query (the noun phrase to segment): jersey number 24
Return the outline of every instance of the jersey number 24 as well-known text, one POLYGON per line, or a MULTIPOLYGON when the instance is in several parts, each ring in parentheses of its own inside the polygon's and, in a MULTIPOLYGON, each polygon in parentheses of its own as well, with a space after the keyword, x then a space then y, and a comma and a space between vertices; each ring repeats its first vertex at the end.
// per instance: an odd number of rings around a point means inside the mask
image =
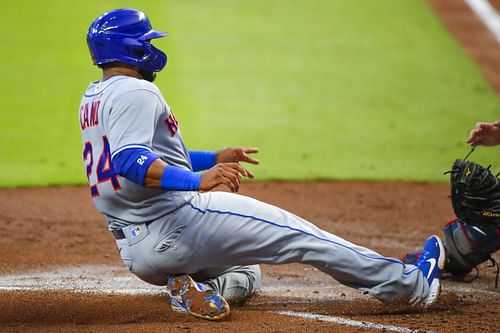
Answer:
POLYGON ((92 197, 96 197, 99 196, 99 191, 97 185, 105 182, 110 181, 114 191, 120 190, 121 186, 117 176, 114 172, 111 162, 110 146, 107 137, 103 136, 102 138, 103 142, 103 148, 100 154, 96 168, 96 172, 97 184, 90 183, 90 178, 93 171, 94 159, 92 142, 86 141, 84 145, 83 154, 83 161, 86 162, 86 174, 90 184, 90 189, 92 197))

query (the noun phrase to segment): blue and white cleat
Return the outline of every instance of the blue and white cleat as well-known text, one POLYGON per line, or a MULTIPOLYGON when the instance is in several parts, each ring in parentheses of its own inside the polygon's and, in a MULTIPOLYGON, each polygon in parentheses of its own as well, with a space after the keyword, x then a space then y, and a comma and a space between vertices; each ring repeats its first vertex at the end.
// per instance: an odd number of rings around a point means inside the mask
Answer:
POLYGON ((196 282, 188 275, 180 275, 178 276, 169 276, 167 283, 167 291, 170 296, 170 300, 172 309, 177 312, 189 313, 196 317, 214 321, 222 320, 228 316, 230 312, 230 307, 224 298, 215 291, 207 288, 201 284, 196 282))
POLYGON ((427 280, 429 287, 429 295, 422 301, 425 308, 435 303, 440 293, 440 277, 445 264, 445 250, 441 240, 438 236, 432 234, 426 241, 419 257, 415 264, 421 271, 427 280))

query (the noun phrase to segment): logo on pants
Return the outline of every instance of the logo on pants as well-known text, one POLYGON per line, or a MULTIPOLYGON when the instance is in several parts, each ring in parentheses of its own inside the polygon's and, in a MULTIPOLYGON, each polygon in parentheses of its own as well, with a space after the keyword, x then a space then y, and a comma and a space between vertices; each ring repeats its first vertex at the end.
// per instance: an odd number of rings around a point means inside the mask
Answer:
POLYGON ((132 238, 136 238, 141 232, 140 226, 139 228, 138 226, 134 228, 130 231, 131 235, 132 238))

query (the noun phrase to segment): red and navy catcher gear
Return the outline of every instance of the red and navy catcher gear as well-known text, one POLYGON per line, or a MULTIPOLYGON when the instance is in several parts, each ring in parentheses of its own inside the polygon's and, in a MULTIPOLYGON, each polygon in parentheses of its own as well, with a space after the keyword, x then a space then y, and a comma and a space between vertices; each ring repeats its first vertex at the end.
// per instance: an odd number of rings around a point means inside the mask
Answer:
POLYGON ((478 265, 489 260, 495 266, 497 262, 490 256, 500 248, 500 230, 491 225, 487 225, 479 227, 465 223, 457 219, 455 219, 446 224, 444 228, 444 245, 447 251, 446 270, 454 275, 463 276, 467 274, 478 265))
MULTIPOLYGON (((497 267, 497 277, 495 283, 495 289, 497 286, 499 271, 499 267, 491 255, 500 249, 500 230, 492 225, 478 226, 471 225, 463 222, 457 218, 452 220, 445 225, 443 243, 446 252, 445 271, 451 274, 455 279, 464 280, 466 275, 474 269, 478 272, 476 266, 490 260, 491 267, 497 267)), ((407 254, 402 260, 408 264, 415 264, 419 258, 422 250, 417 250, 407 254)))
POLYGON ((136 9, 117 9, 106 13, 96 19, 90 26, 87 35, 87 42, 93 61, 95 65, 102 65, 107 63, 118 62, 130 65, 145 71, 154 72, 158 72, 163 69, 167 61, 167 57, 165 53, 153 46, 150 42, 151 39, 159 38, 167 35, 167 33, 153 30, 150 22, 148 18, 143 12, 136 9))

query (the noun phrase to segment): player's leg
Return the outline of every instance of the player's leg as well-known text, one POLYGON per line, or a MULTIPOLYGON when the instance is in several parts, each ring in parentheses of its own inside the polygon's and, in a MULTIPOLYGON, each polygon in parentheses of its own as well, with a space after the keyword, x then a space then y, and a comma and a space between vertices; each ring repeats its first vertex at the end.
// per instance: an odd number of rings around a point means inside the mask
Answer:
POLYGON ((146 281, 157 284, 164 284, 168 275, 174 273, 193 274, 210 267, 249 265, 259 263, 275 264, 297 262, 309 264, 330 275, 345 285, 365 290, 379 299, 386 301, 401 299, 417 302, 424 300, 429 294, 429 284, 419 269, 412 265, 404 265, 401 261, 391 258, 386 258, 373 251, 356 245, 318 228, 312 224, 286 211, 250 198, 223 192, 210 192, 197 195, 192 201, 174 213, 165 217, 166 221, 158 221, 149 225, 150 234, 145 236, 144 240, 131 245, 133 256, 133 272, 146 281))
MULTIPOLYGON (((189 221, 179 243, 186 251, 191 253, 188 260, 161 257, 162 262, 155 262, 159 271, 182 271, 188 273, 194 273, 207 267, 230 265, 246 265, 258 263, 278 264, 296 262, 309 264, 332 276, 338 281, 348 286, 365 290, 382 301, 407 300, 412 303, 423 301, 429 294, 429 284, 421 270, 412 265, 404 265, 400 260, 384 257, 373 251, 351 243, 319 228, 295 215, 276 207, 247 197, 221 192, 211 192, 198 195, 185 207, 173 217, 169 223, 183 223, 181 221, 189 221)), ((436 244, 433 251, 439 251, 440 247, 436 244)))
MULTIPOLYGON (((238 305, 243 303, 249 296, 255 292, 260 285, 261 275, 259 265, 206 268, 190 276, 182 274, 183 270, 159 270, 149 263, 148 257, 154 252, 159 252, 162 256, 173 257, 182 260, 183 256, 178 250, 179 245, 178 240, 183 233, 185 226, 177 226, 166 221, 159 221, 148 226, 143 224, 130 226, 123 229, 125 238, 117 241, 117 246, 124 262, 131 271, 146 282, 158 285, 166 285, 170 298, 172 309, 179 312, 187 312, 199 317, 212 320, 221 320, 230 313, 229 303, 238 305), (131 237, 132 233, 137 235, 137 228, 141 230, 137 237, 131 237)), ((183 250, 184 255, 189 253, 183 250)))
POLYGON ((257 291, 260 286, 261 280, 261 273, 259 265, 249 265, 247 266, 234 266, 222 268, 207 268, 191 275, 194 280, 199 281, 205 284, 210 288, 216 291, 222 296, 231 304, 241 305, 247 298, 257 291))

